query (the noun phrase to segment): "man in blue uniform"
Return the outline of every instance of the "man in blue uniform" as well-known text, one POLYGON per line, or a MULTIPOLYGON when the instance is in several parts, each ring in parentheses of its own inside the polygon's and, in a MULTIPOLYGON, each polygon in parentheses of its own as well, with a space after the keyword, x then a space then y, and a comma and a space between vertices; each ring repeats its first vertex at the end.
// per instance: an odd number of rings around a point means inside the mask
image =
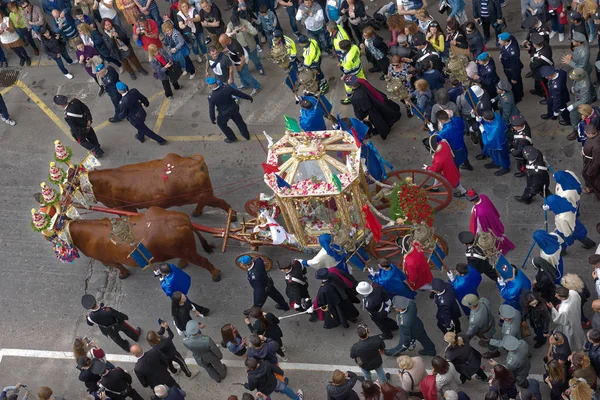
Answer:
POLYGON ((392 306, 392 302, 389 294, 380 285, 372 285, 365 281, 363 281, 358 284, 356 289, 359 294, 364 296, 363 303, 372 320, 382 332, 382 339, 387 340, 393 338, 392 330, 398 330, 398 326, 396 322, 388 317, 390 311, 392 306))
POLYGON ((444 334, 450 331, 457 333, 461 332, 460 318, 461 314, 460 308, 456 300, 455 294, 452 285, 438 278, 434 278, 431 283, 432 288, 431 290, 434 295, 434 300, 436 304, 437 308, 436 318, 438 327, 441 331, 444 334))
POLYGON ((569 92, 567 85, 567 74, 565 70, 548 65, 540 68, 540 74, 548 80, 548 90, 547 113, 541 116, 542 119, 551 119, 556 120, 560 115, 561 117, 559 121, 560 125, 570 126, 570 117, 568 108, 568 103, 570 99, 569 92))
POLYGON ((524 148, 533 144, 532 137, 531 128, 522 115, 518 115, 511 118, 511 128, 507 134, 510 151, 516 162, 518 171, 513 175, 516 177, 522 177, 526 176, 526 171, 525 167, 526 163, 523 154, 524 148))
POLYGON ((449 272, 447 274, 454 290, 456 298, 466 316, 470 316, 470 308, 462 304, 462 299, 468 294, 473 294, 479 297, 478 288, 482 280, 481 274, 473 267, 464 263, 457 263, 455 269, 456 274, 449 272))
POLYGON ((507 32, 503 32, 498 36, 501 47, 500 52, 500 60, 503 66, 505 75, 512 85, 512 91, 514 96, 515 104, 521 101, 524 95, 523 88, 523 83, 521 74, 524 66, 520 60, 520 47, 515 37, 507 32))
MULTIPOLYGON (((453 158, 456 166, 463 169, 474 170, 468 159, 468 150, 464 141, 464 133, 465 129, 464 120, 457 116, 449 117, 448 113, 444 110, 439 110, 435 115, 438 122, 441 126, 441 128, 437 133, 439 140, 444 139, 448 141, 453 153, 453 158)), ((433 124, 429 123, 428 126, 431 135, 435 133, 433 124)))
POLYGON ((163 145, 168 142, 162 137, 153 132, 150 128, 146 126, 145 121, 147 114, 144 108, 149 106, 149 100, 136 89, 130 89, 121 81, 117 82, 116 87, 122 97, 119 105, 120 107, 119 118, 123 119, 127 118, 129 121, 137 130, 135 138, 142 143, 145 141, 145 136, 159 143, 159 145, 163 145))
POLYGON ((244 255, 237 260, 246 269, 248 276, 248 280, 253 289, 254 306, 262 308, 268 297, 270 297, 277 303, 275 307, 278 309, 286 311, 289 310, 289 306, 280 292, 276 288, 272 279, 266 271, 263 259, 259 257, 252 258, 248 255, 244 255))
POLYGON ((211 77, 206 79, 206 83, 212 91, 208 98, 210 119, 213 124, 217 124, 226 137, 224 140, 227 143, 237 142, 237 138, 232 130, 227 124, 230 119, 234 121, 241 134, 246 140, 250 140, 250 135, 247 126, 242 117, 239 111, 239 106, 232 96, 235 96, 253 102, 253 97, 229 86, 219 85, 216 79, 211 77), (215 117, 215 107, 219 114, 215 117))
POLYGON ((401 296, 410 299, 414 299, 417 293, 410 288, 406 282, 406 276, 403 271, 392 263, 386 258, 378 258, 377 262, 379 269, 376 273, 372 268, 368 268, 369 274, 369 278, 376 284, 380 285, 392 296, 401 296))
POLYGON ((65 121, 70 127, 71 134, 78 144, 94 154, 98 159, 105 153, 101 148, 94 130, 92 126, 92 118, 91 111, 83 102, 76 98, 69 101, 67 97, 63 95, 56 95, 53 99, 54 103, 64 109, 64 117, 65 121))
POLYGON ((393 348, 384 350, 384 355, 392 357, 396 357, 414 347, 414 342, 418 341, 423 345, 423 349, 418 351, 419 355, 436 356, 435 346, 428 336, 423 323, 417 314, 417 306, 413 301, 404 297, 396 296, 393 300, 393 307, 398 313, 396 318, 400 331, 400 340, 398 345, 393 348))
POLYGON ((530 72, 526 76, 533 76, 535 82, 534 89, 530 89, 530 93, 544 98, 540 99, 540 104, 546 104, 548 95, 547 82, 546 78, 540 73, 540 69, 544 66, 553 66, 554 64, 552 57, 552 49, 542 36, 536 33, 531 36, 532 50, 530 66, 530 72))
POLYGON ((490 56, 488 52, 482 52, 477 58, 477 73, 474 77, 489 94, 494 99, 497 95, 496 85, 500 79, 496 71, 495 61, 490 56))
POLYGON ((114 123, 121 121, 119 117, 119 104, 122 97, 118 91, 116 85, 120 80, 118 72, 111 66, 106 66, 102 63, 97 66, 95 70, 96 71, 96 75, 101 81, 104 89, 108 95, 114 107, 115 113, 113 117, 109 118, 109 122, 114 123))

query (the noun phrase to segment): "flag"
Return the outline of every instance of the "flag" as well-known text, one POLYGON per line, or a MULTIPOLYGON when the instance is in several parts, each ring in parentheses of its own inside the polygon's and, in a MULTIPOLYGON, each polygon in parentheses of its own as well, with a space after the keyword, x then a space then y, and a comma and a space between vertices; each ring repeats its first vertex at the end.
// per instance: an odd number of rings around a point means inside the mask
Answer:
POLYGON ((410 102, 410 106, 413 113, 415 115, 420 119, 425 122, 425 111, 414 103, 410 102))
POLYGON ((332 180, 333 182, 336 186, 339 192, 340 191, 341 193, 343 186, 339 178, 336 174, 332 174, 332 180))
POLYGON ((264 162, 261 163, 265 174, 275 173, 279 172, 279 171, 278 167, 264 162))
POLYGON ((510 263, 505 257, 502 253, 500 255, 496 264, 495 268, 501 277, 505 280, 514 278, 514 271, 511 264, 510 263))
POLYGON ((297 120, 293 118, 286 115, 284 115, 284 119, 286 127, 287 130, 298 133, 302 131, 299 125, 297 120))
POLYGON ((440 246, 436 241, 436 245, 430 257, 430 261, 437 267, 441 270, 442 269, 444 264, 443 262, 446 257, 446 255, 443 250, 440 246))
POLYGON ((270 148, 273 144, 274 142, 272 137, 265 132, 267 131, 263 131, 263 133, 265 137, 268 142, 268 148, 270 148))
POLYGON ((291 185, 285 181, 282 177, 277 174, 275 174, 277 182, 278 187, 281 188, 291 188, 291 185))
POLYGON ((368 205, 363 205, 362 210, 365 216, 366 224, 366 228, 370 229, 376 242, 381 241, 381 233, 382 225, 373 214, 370 209, 368 205))
POLYGON ((471 88, 469 87, 467 92, 465 98, 468 104, 469 104, 474 110, 479 102, 479 99, 475 94, 471 88))

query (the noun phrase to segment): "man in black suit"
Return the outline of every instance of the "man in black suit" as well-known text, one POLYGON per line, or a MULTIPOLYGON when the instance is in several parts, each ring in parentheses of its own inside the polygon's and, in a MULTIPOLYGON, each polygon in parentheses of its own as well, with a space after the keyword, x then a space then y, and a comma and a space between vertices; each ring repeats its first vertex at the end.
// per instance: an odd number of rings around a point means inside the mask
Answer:
POLYGON ((145 123, 145 121, 147 114, 144 108, 149 106, 149 100, 136 89, 134 88, 130 90, 123 82, 119 81, 115 86, 122 97, 119 104, 120 111, 118 117, 120 120, 127 118, 132 125, 137 129, 136 139, 143 143, 146 136, 162 145, 168 142, 162 137, 153 132, 145 123))
POLYGON ((131 386, 132 382, 132 376, 119 367, 116 367, 112 369, 106 369, 105 363, 99 359, 93 359, 90 369, 92 373, 101 376, 100 380, 98 382, 99 389, 103 389, 108 397, 112 400, 125 400, 128 398, 135 400, 144 400, 135 389, 131 386))
POLYGON ((153 348, 146 352, 143 351, 139 345, 133 345, 130 350, 131 354, 138 359, 134 368, 135 373, 143 387, 147 387, 154 388, 155 386, 163 384, 171 387, 175 386, 180 387, 170 374, 168 370, 169 363, 162 353, 155 348, 153 348))

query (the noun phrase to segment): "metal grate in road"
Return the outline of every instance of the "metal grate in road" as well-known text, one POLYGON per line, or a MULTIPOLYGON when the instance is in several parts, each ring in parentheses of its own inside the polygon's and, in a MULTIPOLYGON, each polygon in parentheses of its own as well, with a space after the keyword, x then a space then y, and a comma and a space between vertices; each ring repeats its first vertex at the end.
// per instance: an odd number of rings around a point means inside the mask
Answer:
POLYGON ((0 87, 9 87, 15 84, 18 79, 20 71, 19 70, 11 69, 2 69, 4 70, 0 70, 0 87))

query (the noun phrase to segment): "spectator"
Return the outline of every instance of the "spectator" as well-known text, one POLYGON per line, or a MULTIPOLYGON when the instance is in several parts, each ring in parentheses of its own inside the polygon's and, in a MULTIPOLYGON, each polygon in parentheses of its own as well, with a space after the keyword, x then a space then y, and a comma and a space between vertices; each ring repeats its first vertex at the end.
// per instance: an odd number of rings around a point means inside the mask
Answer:
POLYGON ((245 360, 245 366, 247 367, 248 381, 244 386, 247 390, 257 390, 261 393, 267 396, 274 392, 283 393, 291 399, 294 400, 303 400, 303 393, 300 389, 296 393, 285 383, 277 379, 274 374, 284 375, 284 372, 277 366, 272 364, 267 361, 258 362, 255 358, 250 357, 245 360))
POLYGON ((142 66, 131 46, 130 40, 126 33, 118 24, 116 25, 109 19, 106 18, 102 20, 101 25, 104 31, 103 38, 110 55, 113 59, 117 59, 122 63, 124 71, 128 72, 132 80, 137 79, 136 75, 132 68, 131 64, 143 75, 148 75, 148 73, 142 66))
POLYGON ((54 33, 44 27, 41 31, 41 40, 42 46, 46 54, 56 62, 61 71, 67 79, 72 79, 73 77, 66 68, 62 60, 63 59, 70 65, 77 63, 71 59, 67 51, 65 42, 64 41, 60 34, 54 33))
POLYGON ((593 366, 591 365, 590 358, 581 351, 577 351, 572 354, 570 358, 572 365, 568 374, 574 378, 584 379, 591 388, 595 390, 597 382, 597 375, 595 371, 593 366))
POLYGON ((401 387, 411 396, 415 396, 419 397, 421 394, 421 390, 419 384, 425 377, 428 373, 425 369, 424 362, 421 357, 410 357, 406 355, 402 355, 397 358, 398 368, 399 366, 398 374, 401 383, 401 387))
POLYGON ((546 23, 546 0, 521 0, 521 12, 522 18, 524 21, 527 17, 532 16, 539 18, 542 23, 546 23))
POLYGON ((206 68, 206 76, 209 77, 209 68, 213 73, 215 78, 222 84, 226 84, 237 90, 237 87, 234 81, 234 66, 229 56, 222 52, 217 50, 216 46, 208 46, 208 54, 206 68))
POLYGON ((361 31, 365 21, 367 18, 364 4, 362 0, 342 0, 340 12, 343 16, 347 17, 351 28, 351 32, 346 32, 351 36, 353 35, 356 43, 360 43, 362 41, 363 35, 361 31))
POLYGON ((593 329, 587 332, 587 337, 588 341, 586 342, 585 349, 590 359, 591 364, 594 368, 597 375, 600 374, 600 331, 596 329, 593 329))
POLYGON ((150 17, 157 25, 159 33, 162 29, 163 20, 160 13, 156 0, 133 0, 141 12, 143 14, 150 17))
POLYGON ((24 19, 26 26, 29 35, 33 36, 34 31, 37 37, 39 37, 41 28, 46 24, 43 13, 40 7, 37 5, 32 4, 29 0, 25 0, 21 2, 23 19, 24 19))
POLYGON ((548 0, 548 11, 551 21, 551 30, 549 37, 551 40, 558 32, 559 38, 559 42, 564 42, 564 37, 565 27, 568 23, 566 3, 560 0, 548 0))
POLYGON ((239 42, 235 38, 231 38, 224 34, 219 37, 220 45, 227 49, 227 54, 236 68, 242 85, 239 89, 242 90, 250 86, 253 89, 250 95, 254 96, 263 89, 262 87, 258 82, 251 74, 248 67, 247 62, 246 52, 239 42))
MULTIPOLYGON (((500 5, 500 0, 473 0, 472 6, 473 8, 473 16, 476 23, 482 25, 484 37, 484 43, 487 43, 490 37, 490 27, 496 23, 500 24, 503 23, 502 9, 500 5)), ((494 28, 494 33, 497 34, 497 32, 494 28)))
POLYGON ((83 10, 80 8, 76 8, 74 11, 74 23, 76 27, 80 24, 83 23, 89 24, 93 24, 94 22, 93 18, 88 16, 84 14, 83 10))
MULTIPOLYGON (((391 80, 393 78, 397 78, 401 80, 405 87, 408 92, 411 93, 415 91, 415 88, 413 84, 413 76, 411 72, 412 68, 408 62, 404 62, 400 55, 393 55, 390 66, 388 68, 387 80, 391 80)), ((405 106, 407 114, 409 118, 413 116, 413 112, 411 107, 408 104, 406 100, 400 100, 405 106)))
POLYGON ((80 39, 76 39, 75 43, 76 49, 76 58, 78 63, 82 65, 90 77, 92 77, 96 83, 99 87, 99 96, 104 95, 104 89, 102 85, 98 79, 93 71, 94 66, 93 65, 92 58, 95 56, 99 56, 99 54, 93 46, 86 46, 80 39))
POLYGON ((471 53, 473 58, 477 58, 477 56, 485 51, 486 49, 485 43, 475 23, 471 22, 468 22, 465 27, 466 38, 468 43, 469 49, 471 53))
POLYGON ((542 400, 540 389, 540 383, 536 379, 530 378, 517 383, 517 388, 519 395, 516 400, 542 400))
POLYGON ((448 16, 447 21, 456 20, 459 25, 463 25, 468 21, 468 17, 465 9, 466 5, 465 0, 448 0, 447 2, 450 8, 450 12, 448 16))
MULTIPOLYGON (((0 30, 0 42, 4 48, 9 48, 18 56, 20 60, 19 64, 21 67, 25 65, 30 66, 31 64, 31 60, 23 46, 24 44, 16 31, 14 26, 9 16, 5 15, 5 11, 0 10, 0 17, 1 21, 0 30)), ((1 61, 7 66, 8 65, 4 56, 2 53, 5 61, 1 61)))
POLYGON ((258 19, 261 25, 263 34, 266 36, 267 42, 272 47, 273 38, 273 34, 276 29, 281 29, 276 15, 273 10, 269 9, 265 3, 260 6, 259 12, 258 19))
POLYGON ((86 356, 82 356, 77 359, 77 363, 76 368, 80 370, 78 379, 85 384, 88 393, 95 393, 98 389, 98 382, 101 378, 101 376, 93 373, 91 369, 92 361, 93 360, 86 356))
POLYGON ((327 52, 332 57, 334 57, 334 53, 332 52, 330 36, 325 27, 325 21, 323 11, 320 5, 313 0, 305 0, 303 4, 300 5, 296 16, 296 20, 301 22, 305 27, 308 35, 317 41, 321 50, 327 52))
POLYGON ((50 17, 52 17, 51 22, 52 26, 52 30, 56 33, 60 33, 60 30, 54 19, 51 12, 55 9, 59 11, 61 18, 67 19, 72 22, 71 9, 71 2, 68 0, 41 0, 41 7, 44 13, 50 17))
POLYGON ((406 392, 402 389, 398 387, 392 385, 388 382, 381 385, 381 395, 383 400, 403 400, 407 398, 406 392))
POLYGON ((224 33, 223 24, 221 13, 216 4, 211 4, 206 0, 200 0, 201 11, 200 9, 201 24, 207 31, 207 35, 211 43, 220 50, 219 39, 220 35, 224 33))
POLYGON ((17 5, 16 1, 12 1, 8 3, 9 17, 17 33, 22 41, 26 41, 32 48, 35 56, 39 55, 39 51, 33 38, 31 32, 27 27, 26 21, 23 15, 23 9, 17 5))
POLYGON ((560 282, 562 286, 567 289, 576 291, 580 295, 581 318, 581 322, 582 328, 586 329, 591 327, 591 321, 584 315, 583 308, 585 304, 588 300, 591 294, 583 280, 576 274, 571 273, 567 273, 562 277, 560 282))
POLYGON ((391 33, 391 40, 387 42, 388 47, 391 55, 399 55, 400 57, 411 58, 411 51, 405 31, 405 20, 399 15, 395 14, 389 16, 386 23, 391 33))
MULTIPOLYGON (((433 95, 429 87, 428 81, 424 79, 418 79, 415 83, 415 91, 411 93, 411 97, 413 97, 416 101, 416 105, 421 109, 425 116, 425 118, 429 120, 431 117, 431 112, 433 104, 433 95)), ((423 130, 429 130, 424 124, 422 127, 423 130)))
POLYGON ((542 346, 546 343, 546 336, 549 332, 550 318, 550 313, 542 298, 533 292, 528 292, 521 298, 521 304, 523 317, 523 321, 529 320, 529 324, 533 328, 535 335, 534 339, 535 341, 534 348, 538 348, 542 346))
POLYGON ((74 341, 73 348, 74 359, 77 361, 80 357, 87 357, 91 359, 99 359, 106 363, 106 367, 113 370, 114 366, 111 362, 106 361, 106 356, 104 350, 97 345, 94 340, 90 340, 86 338, 77 337, 74 341))
POLYGON ((188 0, 181 0, 179 3, 179 11, 177 14, 177 20, 180 31, 184 33, 184 38, 191 47, 194 54, 198 62, 203 62, 203 58, 202 55, 206 55, 207 51, 200 14, 197 9, 193 8, 190 4, 188 0))
POLYGON ((114 0, 97 0, 98 8, 99 13, 101 18, 101 25, 104 29, 104 20, 107 19, 111 21, 113 25, 116 25, 123 29, 122 25, 116 10, 114 0))
POLYGON ((389 68, 390 62, 387 56, 388 48, 383 39, 378 35, 373 27, 368 26, 363 29, 363 42, 360 46, 362 50, 366 51, 367 60, 372 64, 372 68, 368 69, 370 73, 381 72, 380 79, 384 81, 389 68))
MULTIPOLYGON (((429 29, 429 26, 433 23, 438 23, 431 16, 425 8, 420 8, 415 14, 415 15, 418 21, 418 26, 419 32, 425 35, 426 35, 429 29)), ((439 28, 439 23, 438 26, 439 28)))
POLYGON ((414 51, 416 48, 414 44, 414 40, 415 36, 419 33, 417 24, 413 22, 407 23, 404 29, 404 32, 407 38, 407 42, 409 43, 410 48, 414 51))
POLYGON ((369 380, 364 380, 361 385, 362 389, 362 395, 364 400, 381 400, 381 388, 379 384, 373 381, 369 380))
POLYGON ((440 28, 439 24, 435 20, 428 25, 426 33, 426 39, 433 47, 435 51, 439 53, 441 58, 443 62, 446 62, 449 56, 449 51, 446 47, 446 39, 444 34, 440 28))
POLYGON ((174 322, 180 336, 185 331, 188 321, 192 320, 190 313, 192 310, 196 316, 201 316, 208 315, 209 309, 192 302, 181 292, 174 292, 171 298, 172 299, 171 312, 174 322))
POLYGON ((386 374, 383 367, 383 360, 380 353, 385 349, 385 343, 380 335, 374 336, 369 336, 370 332, 366 324, 360 324, 357 329, 357 333, 360 339, 359 341, 353 345, 350 351, 350 358, 354 359, 361 370, 365 380, 371 381, 372 379, 371 371, 375 370, 380 382, 386 382, 389 378, 389 374, 386 374))
POLYGON ((194 79, 196 71, 194 64, 189 57, 190 51, 188 45, 179 31, 175 30, 172 21, 165 21, 162 27, 162 29, 164 36, 162 40, 167 50, 170 51, 173 61, 179 64, 182 69, 185 69, 182 74, 183 77, 189 73, 189 78, 190 80, 194 79))
POLYGON ((245 355, 246 351, 246 341, 241 336, 239 332, 236 327, 231 324, 225 324, 221 329, 222 340, 221 345, 222 347, 226 347, 229 351, 235 355, 240 357, 245 355))
POLYGON ((70 42, 78 36, 78 34, 74 23, 72 19, 67 19, 62 17, 59 11, 55 9, 52 12, 52 16, 62 35, 65 38, 70 42))
POLYGON ((4 387, 0 393, 0 399, 6 399, 13 400, 17 399, 20 388, 24 386, 21 383, 17 383, 17 385, 4 387), (8 395, 9 392, 13 392, 9 394, 8 395))
POLYGON ((158 25, 153 20, 149 19, 143 14, 139 14, 137 18, 137 22, 133 25, 133 40, 136 42, 141 41, 143 49, 147 52, 149 45, 153 45, 158 48, 162 48, 162 43, 159 37, 158 25))
POLYGON ((158 385, 164 384, 170 387, 175 386, 180 387, 170 374, 168 370, 169 365, 163 354, 158 349, 153 348, 148 351, 144 352, 139 345, 135 344, 131 346, 130 352, 137 360, 134 369, 136 375, 142 386, 153 388, 158 385))
POLYGON ((435 356, 432 360, 433 373, 436 379, 436 388, 439 393, 443 393, 447 390, 457 390, 458 385, 460 381, 460 376, 452 363, 439 356, 435 356))
POLYGON ((427 0, 398 0, 398 14, 404 17, 405 20, 411 22, 416 22, 417 19, 415 15, 417 11, 423 8, 427 8, 428 4, 427 5, 427 0))
POLYGON ((226 34, 231 37, 236 39, 237 41, 243 48, 247 54, 247 58, 251 60, 259 74, 263 77, 264 73, 263 67, 258 54, 258 47, 253 37, 259 33, 249 21, 241 19, 237 16, 233 15, 230 22, 227 26, 226 30, 226 34))
POLYGON ((49 387, 45 386, 41 386, 38 390, 37 396, 39 400, 63 400, 65 399, 61 396, 59 397, 53 396, 53 390, 49 387))
POLYGON ((550 394, 550 400, 562 400, 562 393, 568 388, 568 384, 566 378, 565 367, 555 360, 551 360, 547 365, 548 375, 545 379, 545 381, 548 385, 551 391, 550 394))
POLYGON ((175 386, 171 387, 164 385, 159 385, 153 388, 154 394, 151 398, 151 400, 183 400, 186 396, 186 392, 180 388, 175 386))
POLYGON ((343 372, 339 370, 335 370, 333 373, 332 380, 327 386, 327 400, 359 400, 359 396, 353 389, 359 377, 352 371, 343 372))
POLYGON ((514 374, 509 370, 500 364, 495 364, 493 370, 494 374, 490 382, 490 390, 497 392, 499 396, 499 398, 503 399, 516 398, 517 394, 516 380, 514 374))
POLYGON ((128 25, 135 25, 138 20, 138 16, 140 15, 140 11, 136 3, 132 0, 121 0, 116 3, 118 8, 122 13, 128 25))
MULTIPOLYGON (((459 116, 459 112, 458 107, 454 102, 450 101, 448 91, 444 88, 439 88, 435 93, 435 103, 432 107, 431 112, 431 122, 435 125, 437 121, 436 115, 438 111, 443 110, 447 113, 450 118, 455 116, 459 116)), ((467 271, 463 275, 469 274, 469 268, 467 271)), ((460 297, 459 302, 463 297, 457 296, 457 298, 460 297)), ((460 271, 464 271, 462 266, 460 271)), ((478 285, 479 284, 475 285, 475 290, 478 285)), ((472 274, 475 276, 477 275, 474 273, 472 274)), ((476 281, 478 279, 472 278, 476 281)))
POLYGON ((566 398, 570 400, 596 400, 600 399, 598 393, 590 387, 587 383, 576 378, 572 378, 569 382, 569 386, 565 393, 567 396, 566 398))
POLYGON ((173 93, 171 88, 171 84, 176 91, 182 88, 178 81, 179 78, 182 74, 182 70, 178 63, 174 62, 170 54, 165 50, 161 48, 159 49, 155 44, 149 44, 148 49, 149 60, 153 71, 153 76, 162 83, 166 99, 167 98, 173 98, 173 93))
POLYGON ((447 42, 450 46, 450 56, 458 56, 462 55, 470 58, 472 57, 467 39, 462 27, 454 18, 448 21, 446 28, 447 32, 447 36, 446 38, 447 42))
POLYGON ((478 380, 487 381, 487 376, 481 368, 481 354, 470 346, 467 336, 463 334, 457 334, 453 332, 447 332, 444 336, 444 341, 449 344, 445 351, 445 356, 446 360, 452 363, 457 371, 460 375, 460 379, 463 384, 468 380, 471 380, 471 376, 476 374, 478 380))
POLYGON ((76 26, 79 33, 79 37, 85 45, 93 45, 94 47, 102 57, 105 61, 110 62, 116 65, 121 68, 121 74, 123 70, 121 62, 117 59, 112 58, 104 40, 102 32, 99 32, 94 24, 90 25, 82 23, 76 26))
POLYGON ((251 333, 258 335, 262 335, 275 341, 279 346, 277 353, 281 358, 282 361, 288 361, 284 354, 285 350, 282 340, 283 333, 279 326, 279 320, 273 313, 264 313, 258 306, 254 306, 248 310, 249 314, 245 319, 245 322, 251 333), (255 320, 252 325, 249 317, 255 320))
POLYGON ((178 351, 173 343, 173 339, 174 335, 166 321, 161 321, 160 328, 158 332, 152 330, 148 332, 146 338, 150 346, 160 351, 169 363, 169 370, 175 375, 178 371, 172 362, 176 362, 187 377, 191 379, 192 375, 184 359, 178 351), (164 336, 165 331, 167 332, 168 336, 164 336))
MULTIPOLYGON (((285 9, 289 19, 290 26, 292 29, 294 35, 298 38, 300 34, 296 21, 295 17, 298 11, 298 0, 291 0, 287 1, 283 0, 277 0, 278 4, 282 5, 285 9)), ((333 0, 338 4, 340 3, 340 0, 333 0)))
POLYGON ((10 118, 7 107, 3 98, 1 94, 0 95, 0 114, 2 121, 9 125, 13 126, 16 125, 16 122, 10 118))
POLYGON ((263 336, 259 337, 258 335, 253 334, 248 337, 247 342, 247 357, 253 357, 260 361, 265 360, 275 365, 278 365, 277 353, 279 346, 276 342, 263 336))

